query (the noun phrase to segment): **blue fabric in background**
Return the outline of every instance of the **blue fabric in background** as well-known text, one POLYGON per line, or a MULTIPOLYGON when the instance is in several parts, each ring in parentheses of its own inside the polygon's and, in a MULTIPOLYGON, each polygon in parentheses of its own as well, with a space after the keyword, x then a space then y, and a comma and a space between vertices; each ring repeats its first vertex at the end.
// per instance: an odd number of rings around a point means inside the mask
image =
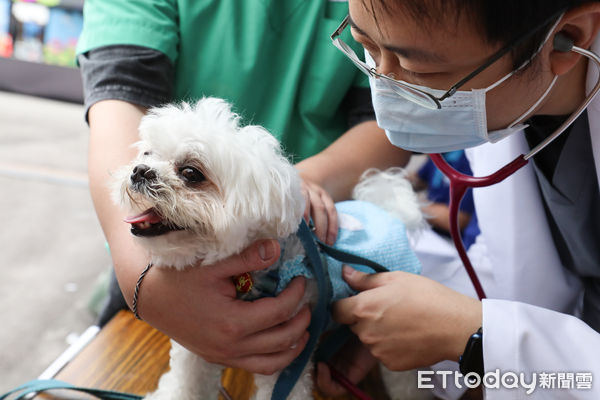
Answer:
POLYGON ((9 33, 10 21, 10 8, 11 4, 10 0, 0 0, 0 38, 9 33))
MULTIPOLYGON (((438 203, 449 204, 449 180, 440 172, 432 161, 429 158, 422 168, 417 172, 420 179, 427 183, 428 187, 427 192, 427 197, 430 202, 438 203)), ((470 187, 466 192, 459 208, 462 211, 471 214, 471 219, 469 223, 462 232, 462 238, 466 249, 468 249, 480 233, 478 226, 473 199, 472 189, 470 187)), ((463 150, 449 152, 442 155, 449 165, 461 173, 472 176, 473 174, 468 161, 463 150)))

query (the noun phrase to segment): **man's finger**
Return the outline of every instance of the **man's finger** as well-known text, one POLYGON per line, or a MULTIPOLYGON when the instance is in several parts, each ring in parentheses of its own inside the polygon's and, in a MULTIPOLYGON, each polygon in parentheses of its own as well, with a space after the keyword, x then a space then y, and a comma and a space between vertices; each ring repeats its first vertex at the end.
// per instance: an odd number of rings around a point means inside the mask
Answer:
POLYGON ((243 350, 240 350, 240 356, 244 356, 252 354, 267 354, 285 351, 295 348, 301 340, 307 329, 310 323, 310 311, 306 305, 295 317, 282 324, 276 326, 267 330, 259 332, 244 339, 243 350))
POLYGON ((240 321, 243 336, 247 336, 273 327, 286 322, 292 318, 299 317, 294 314, 298 311, 300 302, 304 296, 305 284, 305 277, 296 277, 290 283, 277 297, 265 297, 251 302, 245 301, 238 301, 235 304, 238 309, 238 314, 241 316, 240 321), (249 316, 249 318, 243 318, 243 316, 249 316))
POLYGON ((347 325, 351 325, 355 324, 358 320, 354 314, 354 310, 356 306, 356 297, 358 296, 354 296, 339 300, 332 305, 332 316, 335 321, 341 324, 347 325))
POLYGON ((354 289, 358 291, 362 291, 375 288, 380 286, 384 284, 389 276, 388 273, 382 273, 368 274, 357 270, 347 265, 344 265, 342 271, 343 277, 346 282, 354 289))
POLYGON ((329 245, 333 245, 336 241, 338 230, 338 223, 337 210, 334 203, 330 197, 325 193, 321 197, 325 207, 327 214, 328 223, 326 236, 325 243, 329 245))
POLYGON ((305 201, 304 220, 308 223, 310 219, 311 206, 310 195, 310 191, 303 184, 303 186, 302 190, 305 201))
POLYGON ((226 365, 231 367, 244 369, 250 372, 266 375, 270 375, 288 366, 303 350, 309 338, 308 331, 295 348, 282 352, 263 355, 255 355, 238 358, 226 361, 226 365))
POLYGON ((318 197, 319 202, 317 203, 311 204, 311 214, 315 228, 315 233, 319 239, 324 242, 326 241, 327 232, 328 226, 328 215, 325 206, 322 202, 320 197, 318 197))
POLYGON ((273 264, 277 261, 280 255, 280 248, 279 243, 275 240, 261 240, 254 243, 237 255, 232 256, 227 259, 209 266, 203 266, 203 268, 212 268, 219 277, 228 278, 248 272, 264 269, 273 264))
POLYGON ((319 388, 325 395, 334 397, 343 395, 347 393, 347 391, 342 385, 338 383, 332 378, 330 368, 324 363, 320 362, 317 366, 317 384, 319 388))

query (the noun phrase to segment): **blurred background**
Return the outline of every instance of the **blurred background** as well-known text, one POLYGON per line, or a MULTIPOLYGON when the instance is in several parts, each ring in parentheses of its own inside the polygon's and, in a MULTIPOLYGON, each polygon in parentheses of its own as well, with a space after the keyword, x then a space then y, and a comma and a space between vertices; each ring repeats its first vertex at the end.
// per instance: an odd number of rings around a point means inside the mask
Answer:
POLYGON ((0 393, 37 377, 94 321, 104 278, 110 265, 110 259, 88 194, 86 168, 88 134, 81 103, 81 83, 74 59, 75 45, 81 29, 83 0, 0 0, 0 393))

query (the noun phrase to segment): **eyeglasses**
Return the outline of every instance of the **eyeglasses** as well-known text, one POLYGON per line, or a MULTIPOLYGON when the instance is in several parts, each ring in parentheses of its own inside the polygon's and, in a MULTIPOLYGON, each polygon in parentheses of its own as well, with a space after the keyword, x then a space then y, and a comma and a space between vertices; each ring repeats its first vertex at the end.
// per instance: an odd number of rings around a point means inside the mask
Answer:
MULTIPOLYGON (((359 58, 354 50, 339 37, 349 24, 349 15, 345 17, 343 21, 331 36, 332 43, 340 50, 363 72, 369 76, 374 78, 381 79, 396 93, 405 99, 429 109, 442 109, 441 102, 455 94, 463 85, 529 38, 543 27, 560 17, 564 11, 562 9, 546 20, 495 53, 489 59, 476 69, 451 87, 447 92, 440 97, 437 97, 430 93, 403 81, 396 80, 384 74, 378 73, 376 68, 370 66, 359 58)), ((539 49, 516 70, 518 70, 522 68, 539 53, 543 45, 543 42, 539 49)), ((550 35, 554 27, 548 34, 550 35)))

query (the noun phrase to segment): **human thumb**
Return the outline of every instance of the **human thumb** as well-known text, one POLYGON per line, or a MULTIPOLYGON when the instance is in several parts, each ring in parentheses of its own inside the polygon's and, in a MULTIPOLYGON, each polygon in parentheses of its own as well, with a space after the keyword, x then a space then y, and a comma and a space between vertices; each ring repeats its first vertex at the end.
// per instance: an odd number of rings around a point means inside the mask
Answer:
POLYGON ((237 275, 252 271, 261 270, 275 263, 278 259, 280 255, 280 246, 277 240, 261 240, 254 243, 237 255, 228 258, 224 264, 219 267, 222 276, 228 277, 237 275))
POLYGON ((357 270, 347 265, 344 265, 342 271, 343 276, 344 280, 348 283, 350 287, 358 291, 362 291, 376 287, 378 285, 375 279, 373 279, 377 274, 368 274, 357 270))

